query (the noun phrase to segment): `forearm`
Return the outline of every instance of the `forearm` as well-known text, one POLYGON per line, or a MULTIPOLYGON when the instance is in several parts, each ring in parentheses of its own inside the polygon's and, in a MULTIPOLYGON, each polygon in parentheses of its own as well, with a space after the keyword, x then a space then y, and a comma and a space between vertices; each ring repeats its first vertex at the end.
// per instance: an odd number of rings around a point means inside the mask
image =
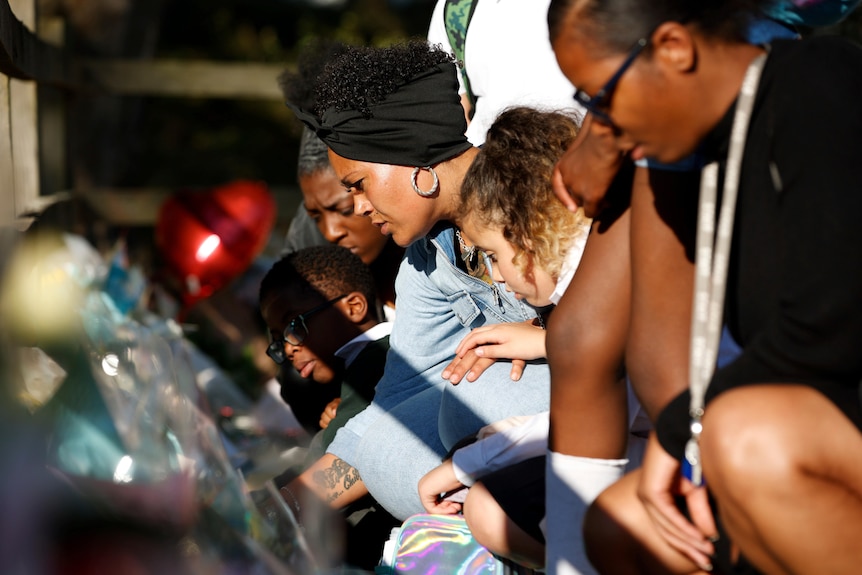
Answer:
POLYGON ((694 269, 692 260, 699 172, 650 171, 638 168, 633 188, 631 217, 632 315, 626 351, 626 365, 635 391, 650 419, 655 422, 659 413, 668 402, 686 388, 688 383, 688 356, 694 269))
POLYGON ((544 455, 547 449, 549 413, 543 412, 527 418, 522 423, 496 432, 456 451, 451 460, 455 478, 466 485, 471 485, 480 477, 533 457, 544 455))
POLYGON ((323 456, 298 477, 291 482, 282 493, 288 503, 298 513, 302 512, 295 508, 301 508, 301 502, 310 496, 314 496, 327 504, 333 509, 341 509, 363 497, 368 492, 357 470, 332 454, 328 453, 323 456))
POLYGON ((547 347, 551 376, 551 423, 549 439, 551 449, 560 453, 585 457, 616 459, 624 456, 628 434, 626 385, 621 375, 630 306, 629 220, 628 210, 605 229, 595 223, 580 265, 569 287, 548 322, 547 347))
POLYGON ((461 508, 461 503, 453 501, 447 501, 444 497, 465 487, 455 476, 451 460, 446 460, 439 466, 433 469, 420 479, 418 486, 419 495, 425 510, 429 513, 457 513, 461 508))

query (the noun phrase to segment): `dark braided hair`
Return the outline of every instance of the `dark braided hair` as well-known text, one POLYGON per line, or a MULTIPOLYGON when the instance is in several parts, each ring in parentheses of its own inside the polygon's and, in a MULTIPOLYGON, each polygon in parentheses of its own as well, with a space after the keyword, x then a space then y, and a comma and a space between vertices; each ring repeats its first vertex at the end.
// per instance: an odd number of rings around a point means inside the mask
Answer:
POLYGON ((416 39, 382 48, 378 47, 350 47, 343 53, 328 63, 319 79, 316 91, 316 113, 321 114, 327 109, 333 108, 337 111, 353 109, 368 117, 372 117, 371 108, 421 72, 442 63, 455 62, 455 57, 436 46, 429 45, 426 41, 416 39))
POLYGON ((376 320, 381 318, 374 279, 368 266, 356 255, 346 248, 332 244, 304 248, 286 255, 276 262, 260 282, 259 301, 263 301, 288 285, 301 284, 303 293, 315 293, 327 299, 357 291, 363 294, 369 302, 369 307, 376 320))

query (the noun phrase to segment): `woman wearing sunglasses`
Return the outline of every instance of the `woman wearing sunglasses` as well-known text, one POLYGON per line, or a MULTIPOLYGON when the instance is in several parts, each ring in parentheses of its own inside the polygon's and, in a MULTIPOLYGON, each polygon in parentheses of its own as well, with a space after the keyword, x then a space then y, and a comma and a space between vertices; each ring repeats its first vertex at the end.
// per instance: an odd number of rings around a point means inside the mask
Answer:
MULTIPOLYGON (((676 371, 691 371, 692 387, 662 410, 642 467, 601 494, 588 515, 585 530, 591 560, 602 572, 690 572, 849 573, 857 570, 861 552, 854 536, 862 526, 862 412, 858 390, 862 374, 862 310, 855 295, 862 286, 862 233, 855 219, 861 208, 862 169, 853 152, 862 126, 862 50, 843 39, 774 40, 769 47, 750 44, 745 37, 753 13, 766 3, 734 2, 556 0, 548 13, 552 40, 563 73, 588 96, 584 98, 614 131, 615 144, 633 157, 675 162, 697 150, 709 166, 702 174, 700 197, 706 214, 698 231, 698 261, 708 289, 697 291, 691 329, 694 343, 691 354, 659 339, 651 344, 668 358, 687 357, 676 371), (718 338, 738 351, 716 364, 713 355, 718 338), (715 261, 727 263, 727 276, 699 255, 713 252, 715 261), (709 239, 709 224, 718 219, 718 240, 709 239)), ((685 223, 694 228, 695 213, 685 223)))

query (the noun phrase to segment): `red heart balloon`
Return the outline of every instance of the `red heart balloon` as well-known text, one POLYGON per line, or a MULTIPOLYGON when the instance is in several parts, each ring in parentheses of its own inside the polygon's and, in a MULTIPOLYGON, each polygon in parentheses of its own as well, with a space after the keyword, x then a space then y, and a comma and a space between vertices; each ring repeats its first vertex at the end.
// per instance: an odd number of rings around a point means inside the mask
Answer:
POLYGON ((265 246, 274 223, 276 214, 276 204, 265 183, 240 180, 203 192, 182 191, 171 196, 161 207, 156 228, 156 243, 169 275, 179 287, 184 308, 211 295, 245 270, 265 246))

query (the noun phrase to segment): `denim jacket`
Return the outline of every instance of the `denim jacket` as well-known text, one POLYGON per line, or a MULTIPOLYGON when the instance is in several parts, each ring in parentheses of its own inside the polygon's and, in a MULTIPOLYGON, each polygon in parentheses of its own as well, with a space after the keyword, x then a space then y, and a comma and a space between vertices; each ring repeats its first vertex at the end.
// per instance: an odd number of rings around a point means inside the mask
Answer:
POLYGON ((528 365, 520 382, 510 382, 511 363, 499 361, 493 365, 475 382, 466 382, 453 386, 441 378, 441 372, 453 358, 456 347, 472 329, 488 324, 525 321, 536 317, 537 311, 500 288, 468 275, 456 267, 455 229, 449 222, 436 225, 429 234, 408 246, 396 279, 397 313, 390 339, 390 347, 383 376, 377 386, 372 404, 340 430, 328 451, 354 466, 351 457, 365 430, 384 412, 428 388, 438 387, 443 394, 452 393, 469 395, 481 389, 485 395, 473 402, 466 397, 452 402, 472 411, 444 417, 441 410, 439 438, 447 446, 486 423, 525 412, 532 413, 548 409, 550 377, 546 364, 528 365), (491 387, 499 381, 509 385, 516 384, 519 391, 507 398, 500 387, 495 395, 491 387), (447 433, 447 423, 455 423, 447 433))

